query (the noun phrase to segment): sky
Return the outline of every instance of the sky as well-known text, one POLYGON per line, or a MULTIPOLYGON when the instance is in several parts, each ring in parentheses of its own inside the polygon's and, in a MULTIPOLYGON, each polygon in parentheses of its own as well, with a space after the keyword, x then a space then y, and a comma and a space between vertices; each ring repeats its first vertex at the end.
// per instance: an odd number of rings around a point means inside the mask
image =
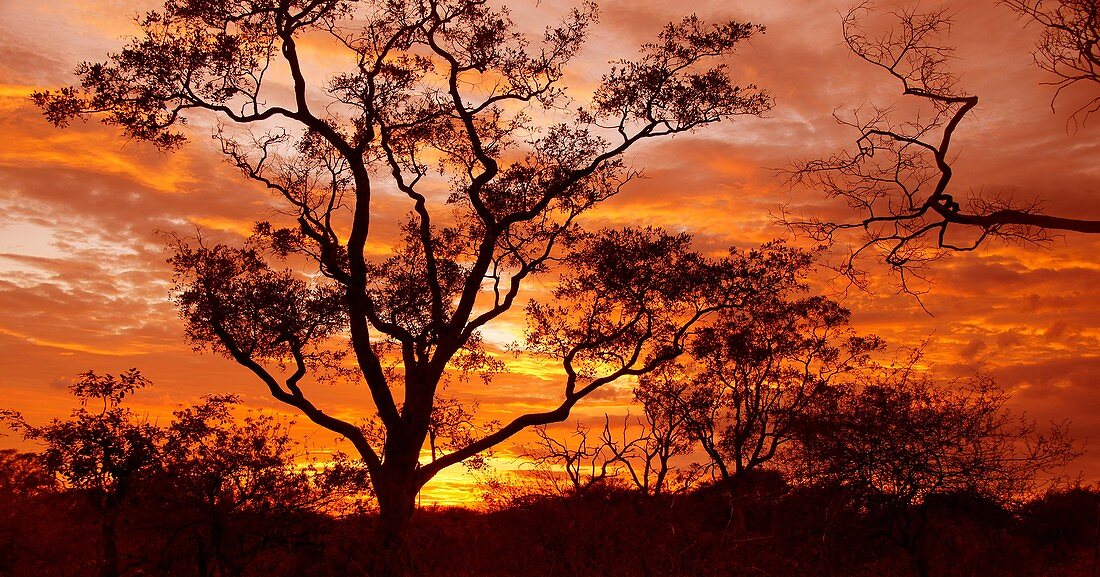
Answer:
MULTIPOLYGON (((34 423, 65 415, 74 406, 65 388, 82 370, 115 373, 136 366, 156 384, 134 399, 134 406, 152 419, 167 419, 172 409, 214 392, 236 392, 254 409, 276 409, 260 385, 230 360, 193 351, 167 295, 172 274, 165 262, 164 233, 193 234, 196 229, 219 241, 239 243, 253 222, 274 214, 274 199, 227 167, 209 137, 209 125, 197 122, 187 146, 167 154, 96 123, 77 123, 63 131, 48 125, 28 99, 30 91, 71 84, 73 66, 119 48, 135 32, 134 17, 156 3, 117 0, 102 2, 3 0, 0 4, 0 278, 0 355, 6 367, 0 407, 20 410, 34 423)), ((816 191, 790 189, 776 170, 851 145, 854 135, 832 119, 866 104, 888 106, 898 101, 898 86, 878 70, 847 53, 839 25, 850 0, 660 2, 616 0, 601 3, 601 20, 567 77, 575 87, 596 81, 610 61, 630 54, 665 24, 693 10, 705 18, 734 17, 768 27, 729 61, 736 77, 768 90, 777 104, 764 118, 744 118, 634 151, 627 159, 647 175, 587 218, 589 227, 655 225, 693 233, 701 250, 751 246, 789 233, 773 223, 781 204, 805 214, 831 210, 816 191)), ((881 335, 894 347, 923 344, 938 375, 964 377, 986 371, 1013 394, 1012 406, 1040 422, 1071 420, 1071 433, 1092 449, 1066 471, 1093 483, 1100 475, 1100 365, 1097 357, 1100 321, 1100 238, 1069 233, 1042 247, 995 245, 936 264, 934 286, 921 305, 898 291, 883 269, 869 262, 873 292, 844 292, 857 331, 881 335)), ((951 69, 961 76, 961 88, 980 97, 980 105, 955 135, 956 198, 968 191, 1041 199, 1049 213, 1100 219, 1100 119, 1077 129, 1066 122, 1075 102, 1088 92, 1072 92, 1051 108, 1051 78, 1034 66, 1031 54, 1037 34, 992 0, 973 0, 954 4, 955 23, 948 41, 957 48, 951 69)), ((490 387, 458 384, 456 394, 478 402, 486 418, 502 418, 533 406, 549 406, 560 392, 545 365, 508 357, 510 371, 490 387)), ((623 384, 578 407, 575 417, 588 421, 625 413, 630 386, 623 384)), ((454 502, 474 499, 469 479, 456 469, 425 488, 427 501, 454 502)), ((317 391, 336 415, 359 415, 368 405, 365 388, 345 387, 317 391)), ((510 4, 518 24, 537 24, 561 15, 566 3, 522 0, 510 4)), ((522 334, 523 317, 513 315, 486 335, 491 343, 506 344, 522 334)), ((300 419, 295 431, 321 450, 330 445, 329 437, 300 419)), ((509 468, 519 450, 507 445, 498 450, 498 466, 509 468)), ((376 218, 396 218, 405 208, 379 205, 376 218)), ((319 68, 339 62, 323 52, 312 57, 319 68)), ((0 447, 23 447, 17 436, 0 436, 0 447)))

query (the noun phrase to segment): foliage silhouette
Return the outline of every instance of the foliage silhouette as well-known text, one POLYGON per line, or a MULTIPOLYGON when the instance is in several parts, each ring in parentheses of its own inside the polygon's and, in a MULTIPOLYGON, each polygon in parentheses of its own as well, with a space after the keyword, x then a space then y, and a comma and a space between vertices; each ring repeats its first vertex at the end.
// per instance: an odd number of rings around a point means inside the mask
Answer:
MULTIPOLYGON (((409 525, 410 536, 423 550, 409 570, 420 575, 496 576, 519 575, 693 575, 712 576, 766 572, 776 576, 911 575, 912 563, 901 549, 886 547, 881 521, 836 487, 789 485, 773 471, 757 471, 744 476, 739 503, 746 523, 729 525, 729 501, 725 490, 713 486, 674 495, 643 497, 639 491, 600 486, 570 497, 544 496, 487 511, 427 508, 409 525)), ((926 507, 927 538, 922 549, 931 574, 944 576, 987 575, 1022 576, 1040 574, 1079 576, 1091 574, 1098 499, 1096 489, 1083 487, 1036 496, 1019 509, 964 495, 935 497, 926 507)), ((331 577, 365 572, 355 540, 374 525, 373 517, 353 515, 336 518, 279 508, 227 512, 227 545, 238 538, 255 538, 265 544, 260 551, 228 545, 224 550, 229 574, 244 577, 331 577)), ((13 547, 0 549, 0 575, 79 576, 99 574, 87 560, 96 558, 97 540, 81 532, 92 518, 82 496, 71 490, 35 494, 1 513, 0 537, 13 547)), ((201 512, 191 500, 133 499, 124 503, 120 522, 121 548, 131 565, 128 575, 201 575, 203 549, 176 534, 201 512)), ((157 478, 140 480, 137 495, 162 494, 157 478)))
POLYGON ((1067 463, 1082 453, 1067 431, 1068 423, 1053 424, 1044 432, 1023 415, 1015 415, 1005 407, 1008 397, 986 374, 964 381, 940 383, 918 366, 923 360, 918 350, 903 361, 866 376, 858 388, 839 391, 796 431, 793 454, 786 457, 794 466, 794 476, 813 483, 841 485, 867 511, 882 518, 889 528, 886 532, 912 556, 917 572, 923 576, 930 574, 924 549, 930 508, 937 506, 953 508, 987 501, 996 507, 1038 494, 1067 463), (943 500, 963 498, 955 504, 943 500))
MULTIPOLYGON (((712 324, 700 330, 690 350, 692 365, 683 365, 684 372, 677 377, 685 383, 677 387, 679 404, 672 406, 683 414, 687 436, 701 447, 722 480, 727 481, 768 463, 793 436, 805 414, 815 412, 815 405, 845 378, 858 371, 871 354, 884 346, 877 337, 860 337, 848 326, 850 312, 835 302, 820 296, 803 296, 806 286, 793 282, 740 308, 723 311, 712 324)), ((809 260, 799 263, 798 275, 805 275, 809 260)), ((644 377, 639 388, 643 391, 653 385, 644 377)))
POLYGON ((80 506, 74 514, 99 524, 98 550, 90 558, 98 575, 116 577, 147 570, 149 564, 172 565, 177 548, 191 552, 197 576, 245 575, 249 567, 301 527, 288 528, 288 521, 320 510, 337 515, 360 501, 368 487, 364 470, 339 454, 323 465, 301 459, 299 443, 290 435, 289 423, 267 414, 233 415, 238 399, 227 395, 205 397, 201 404, 176 411, 171 422, 161 427, 122 405, 132 394, 151 383, 134 368, 117 375, 84 372, 70 386, 70 391, 82 404, 67 420, 55 419, 44 425, 31 425, 16 411, 1 412, 6 425, 44 447, 38 454, 3 453, 0 491, 10 506, 18 499, 42 498, 57 494, 80 506), (147 540, 151 546, 163 535, 162 554, 155 561, 134 548, 133 540, 147 540), (242 528, 242 518, 254 520, 242 528))

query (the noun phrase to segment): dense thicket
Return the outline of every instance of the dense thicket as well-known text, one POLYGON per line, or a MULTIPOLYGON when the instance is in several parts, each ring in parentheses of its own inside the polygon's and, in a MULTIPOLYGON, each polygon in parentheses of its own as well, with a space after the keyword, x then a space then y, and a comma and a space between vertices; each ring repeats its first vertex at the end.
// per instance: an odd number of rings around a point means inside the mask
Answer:
MULTIPOLYGON (((605 485, 578 495, 528 498, 488 510, 426 509, 414 520, 410 539, 424 550, 411 574, 460 576, 569 575, 751 575, 796 576, 917 575, 912 553, 896 543, 896 520, 863 507, 851 491, 834 486, 793 487, 776 474, 762 471, 741 482, 734 498, 719 486, 708 486, 686 494, 654 497, 605 485)), ((219 561, 197 536, 194 524, 204 513, 186 493, 164 490, 165 478, 146 478, 123 504, 118 520, 119 550, 124 575, 322 576, 363 574, 363 555, 351 545, 376 522, 370 512, 336 517, 294 507, 247 507, 228 512, 221 527, 219 561)), ((961 492, 936 496, 918 508, 928 527, 916 550, 929 575, 1093 575, 1100 492, 1092 487, 1053 491, 1010 510, 986 498, 961 492)), ((9 451, 0 454, 0 575, 74 576, 98 575, 100 514, 81 491, 50 489, 34 471, 33 458, 9 451)))
MULTIPOLYGON (((918 352, 900 363, 849 368, 844 379, 823 379, 820 372, 771 371, 759 380, 681 365, 658 381, 639 382, 639 392, 654 387, 671 402, 656 403, 642 394, 642 418, 614 433, 608 416, 602 434, 579 426, 570 440, 540 428, 541 453, 521 473, 484 476, 482 509, 429 509, 410 530, 402 575, 831 575, 946 575, 1085 574, 1098 568, 1100 488, 1052 489, 1051 476, 1080 452, 1059 424, 1045 431, 1005 407, 1008 397, 987 378, 942 383, 918 367, 918 352), (744 430, 758 430, 757 439, 783 437, 749 467, 721 467, 731 437, 744 430), (677 379, 696 390, 711 391, 710 381, 722 382, 722 394, 703 403, 713 435, 699 436, 697 396, 675 385, 677 379), (796 389, 799 402, 744 403, 737 399, 784 387, 796 389), (784 428, 748 429, 747 423, 778 423, 784 428)), ((368 538, 387 522, 365 468, 347 455, 308 456, 286 421, 264 413, 241 414, 234 396, 211 396, 155 422, 125 406, 131 394, 150 383, 134 368, 117 376, 84 372, 69 388, 81 405, 67 418, 34 425, 16 411, 0 410, 0 422, 42 447, 38 453, 0 453, 0 575, 243 577, 247 576, 379 575, 378 563, 396 552, 368 538)), ((754 365, 783 367, 794 348, 761 345, 788 341, 756 334, 748 321, 719 340, 726 351, 785 351, 783 359, 754 354, 754 365)), ((845 314, 827 324, 848 342, 866 342, 842 328, 845 314)), ((709 346, 686 356, 691 363, 719 349, 709 346)))

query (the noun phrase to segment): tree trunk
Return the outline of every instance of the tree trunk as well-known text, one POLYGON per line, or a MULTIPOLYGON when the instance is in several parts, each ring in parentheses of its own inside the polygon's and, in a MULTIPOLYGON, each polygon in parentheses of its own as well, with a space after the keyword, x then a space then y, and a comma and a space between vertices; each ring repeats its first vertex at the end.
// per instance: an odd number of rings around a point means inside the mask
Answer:
POLYGON ((410 573, 412 557, 408 541, 408 528, 413 512, 416 508, 416 498, 419 487, 413 482, 390 482, 377 487, 378 507, 378 523, 375 533, 376 549, 371 567, 371 577, 403 577, 410 573))
POLYGON ((200 531, 196 531, 194 534, 196 557, 196 565, 199 577, 210 577, 212 574, 208 560, 209 556, 207 552, 206 543, 200 531))
POLYGON ((929 577, 929 573, 926 562, 919 552, 915 552, 913 555, 913 559, 917 576, 918 577, 929 577))
POLYGON ((101 527, 103 557, 99 572, 101 577, 120 577, 120 564, 117 540, 117 522, 118 514, 116 510, 112 507, 105 512, 105 517, 101 527))
POLYGON ((923 505, 917 505, 917 513, 915 519, 910 506, 904 513, 902 529, 903 533, 902 537, 905 550, 911 557, 917 577, 929 577, 929 571, 928 564, 922 546, 923 536, 927 521, 927 512, 923 505))
MULTIPOLYGON (((381 467, 371 478, 379 505, 379 517, 375 537, 376 549, 371 565, 371 577, 405 577, 413 572, 413 552, 408 543, 408 529, 416 507, 417 496, 424 482, 420 475, 420 451, 426 440, 428 429, 428 419, 407 424, 404 430, 388 431, 381 467)), ((431 406, 427 405, 425 415, 430 414, 431 406)))

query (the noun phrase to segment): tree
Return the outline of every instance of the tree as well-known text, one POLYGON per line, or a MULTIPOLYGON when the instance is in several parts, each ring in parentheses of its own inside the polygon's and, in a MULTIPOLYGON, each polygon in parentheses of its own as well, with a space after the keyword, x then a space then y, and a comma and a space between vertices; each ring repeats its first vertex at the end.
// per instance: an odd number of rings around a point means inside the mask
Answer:
POLYGON ((170 535, 164 547, 168 555, 178 556, 193 549, 197 576, 242 576, 261 554, 268 554, 298 537, 299 529, 293 525, 304 514, 332 507, 332 513, 339 512, 339 502, 365 490, 365 475, 339 456, 323 467, 302 459, 301 448, 290 432, 291 424, 268 413, 250 414, 239 420, 231 411, 240 401, 231 395, 208 396, 200 404, 175 411, 172 423, 165 428, 159 479, 150 479, 144 488, 150 500, 162 502, 170 521, 160 520, 156 529, 170 535))
POLYGON ((657 496, 668 492, 688 489, 700 476, 699 468, 693 465, 685 469, 675 470, 672 463, 672 458, 688 455, 692 450, 692 441, 689 430, 689 414, 682 409, 687 385, 675 377, 684 370, 679 363, 669 363, 657 370, 641 377, 634 391, 634 402, 642 406, 642 417, 638 419, 641 431, 625 464, 630 479, 641 492, 657 496))
POLYGON ((32 453, 21 453, 13 449, 0 450, 0 498, 7 504, 56 489, 56 478, 44 467, 40 458, 32 453))
POLYGON ((91 502, 99 515, 101 558, 95 560, 101 575, 117 576, 159 567, 171 572, 195 572, 200 575, 241 575, 255 558, 292 538, 288 523, 319 509, 338 514, 344 501, 356 501, 367 488, 364 470, 338 452, 325 464, 304 460, 287 422, 266 413, 250 414, 240 421, 231 412, 239 400, 231 395, 208 395, 200 404, 175 411, 171 422, 162 427, 121 405, 136 391, 152 384, 135 368, 116 376, 84 372, 69 388, 82 404, 68 419, 37 426, 28 423, 20 413, 8 410, 0 413, 7 425, 44 446, 41 453, 30 455, 0 452, 2 498, 24 500, 61 484, 71 496, 91 502), (154 559, 153 535, 164 536, 160 559, 154 559), (140 517, 155 517, 155 526, 140 526, 140 517), (120 545, 128 545, 125 557, 120 552, 120 545), (119 533, 132 538, 119 540, 119 533))
POLYGON ((545 482, 561 494, 579 495, 590 488, 610 479, 617 479, 619 465, 625 454, 635 442, 617 443, 612 430, 609 416, 605 416, 604 424, 598 435, 594 435, 592 429, 578 423, 567 439, 562 440, 550 435, 545 426, 540 426, 533 429, 539 441, 532 447, 528 447, 524 454, 544 475, 545 482), (567 482, 563 485, 556 477, 559 467, 567 482))
MULTIPOLYGON (((25 522, 33 513, 37 514, 44 507, 42 497, 58 490, 58 480, 44 465, 38 454, 19 452, 13 449, 0 450, 0 575, 18 575, 21 562, 31 556, 28 535, 34 535, 25 522)), ((45 517, 39 514, 38 518, 45 517)))
POLYGON ((81 408, 74 410, 68 421, 56 419, 45 425, 35 426, 27 423, 20 413, 8 410, 0 412, 0 416, 11 428, 22 433, 25 439, 41 442, 45 445, 40 457, 47 471, 63 480, 68 487, 85 493, 100 508, 100 521, 102 556, 98 563, 101 577, 117 577, 123 574, 118 545, 117 528, 122 505, 139 477, 152 471, 159 464, 157 447, 162 433, 157 427, 138 418, 127 408, 120 406, 127 396, 150 384, 135 368, 117 375, 98 375, 91 371, 81 374, 68 390, 81 401, 81 408))
MULTIPOLYGON (((723 58, 762 27, 734 21, 708 24, 693 16, 669 25, 632 60, 619 60, 599 83, 589 102, 575 102, 562 84, 566 65, 580 48, 597 13, 594 4, 575 9, 537 41, 515 29, 506 10, 492 8, 483 0, 403 0, 363 3, 335 0, 245 0, 221 3, 169 0, 162 10, 141 18, 142 34, 106 62, 80 64, 81 86, 37 93, 33 97, 56 125, 96 114, 131 137, 171 150, 185 139, 179 128, 192 112, 213 112, 224 124, 222 150, 244 175, 274 191, 297 220, 292 229, 260 226, 273 251, 311 256, 325 279, 312 285, 293 275, 272 270, 252 249, 178 246, 176 298, 193 342, 233 358, 263 381, 274 397, 298 409, 314 422, 349 439, 368 468, 379 503, 384 550, 392 551, 413 511, 417 491, 440 470, 470 458, 530 426, 561 421, 579 400, 618 377, 646 372, 677 353, 687 329, 715 307, 709 305, 679 319, 634 301, 641 295, 681 313, 703 293, 721 298, 717 284, 734 293, 729 274, 694 291, 675 284, 688 279, 669 266, 688 257, 652 252, 647 263, 627 259, 623 266, 586 269, 634 275, 603 281, 582 270, 570 284, 580 297, 601 290, 630 301, 621 307, 635 319, 622 327, 607 323, 612 299, 602 298, 585 323, 565 326, 543 315, 532 346, 546 352, 560 342, 567 378, 560 406, 521 416, 427 463, 420 462, 443 373, 460 358, 480 358, 479 330, 511 309, 527 279, 550 268, 565 244, 580 247, 566 259, 576 266, 598 265, 590 249, 626 239, 608 235, 578 243, 578 217, 619 191, 635 174, 620 158, 640 142, 685 133, 738 115, 763 113, 772 104, 766 93, 733 82, 723 58), (372 444, 356 422, 341 419, 313 405, 302 384, 328 350, 322 343, 347 331, 352 357, 374 405, 363 417, 377 417, 385 433, 382 445, 372 444), (387 188, 405 196, 412 210, 393 255, 373 260, 366 246, 377 235, 372 198, 387 188), (356 64, 322 82, 312 78, 300 52, 305 37, 326 39, 356 64), (582 357, 620 363, 603 375, 578 375, 570 363, 582 357), (647 276, 649 267, 673 277, 651 280, 638 295, 624 285, 647 276), (288 362, 290 375, 279 376, 278 362, 288 362), (279 79, 292 88, 289 94, 277 89, 279 79)), ((634 249, 671 242, 642 239, 634 249)))
POLYGON ((919 368, 922 359, 919 350, 900 363, 865 376, 859 388, 831 395, 831 402, 819 406, 815 419, 807 419, 797 432, 794 476, 804 481, 837 485, 849 490, 863 508, 901 524, 893 536, 911 554, 922 576, 927 573, 921 553, 924 505, 933 496, 965 494, 1005 505, 1036 494, 1045 481, 1042 475, 1056 471, 1080 454, 1064 423, 1052 425, 1048 431, 1042 431, 1024 415, 1014 415, 1006 406, 1009 396, 984 374, 968 380, 941 383, 919 368))
POLYGON ((1033 493, 1041 481, 1036 475, 1056 470, 1077 455, 1072 438, 1068 436, 1065 424, 1056 425, 1041 435, 1035 423, 1023 416, 1013 415, 1004 405, 1010 397, 986 375, 943 385, 914 367, 918 356, 901 366, 883 371, 855 393, 842 396, 839 405, 830 409, 836 417, 824 427, 810 427, 800 439, 812 461, 825 466, 821 473, 905 506, 917 504, 936 492, 969 491, 1004 503, 1033 493))
MULTIPOLYGON (((853 150, 795 164, 790 173, 791 182, 818 189, 829 197, 842 200, 860 216, 853 221, 785 220, 787 224, 819 241, 832 242, 850 233, 860 237, 840 270, 857 282, 865 281, 855 263, 864 252, 879 250, 906 290, 916 295, 924 290, 926 265, 952 252, 973 251, 990 239, 1036 243, 1047 241, 1056 230, 1100 234, 1100 222, 1045 214, 1040 201, 984 196, 977 192, 962 192, 952 186, 952 138, 978 104, 978 96, 964 92, 946 65, 954 53, 941 39, 951 22, 947 7, 920 14, 913 8, 888 13, 897 23, 885 32, 871 33, 864 23, 872 8, 867 1, 848 12, 843 21, 844 38, 853 53, 896 79, 907 98, 922 109, 913 119, 898 119, 891 108, 870 107, 869 111, 857 111, 851 119, 836 119, 859 133, 853 150)), ((1064 86, 1082 80, 1069 71, 1075 66, 1088 67, 1095 50, 1096 16, 1094 2, 1058 2, 1060 8, 1047 10, 1052 3, 1005 1, 1009 5, 1049 26, 1039 51, 1039 64, 1063 76, 1064 86)))
POLYGON ((737 308, 726 309, 717 314, 714 322, 699 330, 689 349, 691 360, 663 374, 654 373, 641 378, 639 389, 641 398, 661 401, 662 411, 677 415, 687 436, 709 456, 712 466, 723 481, 734 479, 769 462, 783 445, 790 441, 801 420, 836 382, 857 369, 871 353, 883 347, 880 338, 858 336, 849 326, 850 312, 835 302, 820 296, 800 296, 807 288, 801 281, 812 261, 808 253, 791 265, 792 274, 787 283, 737 308))
MULTIPOLYGON (((561 465, 575 493, 603 479, 624 476, 646 494, 661 494, 668 486, 672 457, 688 454, 696 443, 711 459, 707 467, 727 483, 770 462, 783 445, 793 441, 803 419, 816 414, 818 402, 829 397, 842 379, 854 374, 883 343, 876 337, 860 337, 849 327, 850 311, 822 296, 803 296, 808 289, 804 281, 815 256, 810 252, 788 251, 783 265, 788 275, 738 305, 717 310, 709 323, 694 330, 686 346, 688 361, 667 363, 639 377, 634 400, 642 405, 643 415, 633 425, 627 415, 620 434, 613 433, 608 416, 599 435, 578 423, 571 443, 551 437, 544 428, 539 430, 540 445, 530 453, 538 463, 561 465)), ((570 318, 561 308, 538 315, 563 319, 550 335, 560 335, 570 318)), ((684 481, 693 478, 698 471, 683 471, 684 481)))

